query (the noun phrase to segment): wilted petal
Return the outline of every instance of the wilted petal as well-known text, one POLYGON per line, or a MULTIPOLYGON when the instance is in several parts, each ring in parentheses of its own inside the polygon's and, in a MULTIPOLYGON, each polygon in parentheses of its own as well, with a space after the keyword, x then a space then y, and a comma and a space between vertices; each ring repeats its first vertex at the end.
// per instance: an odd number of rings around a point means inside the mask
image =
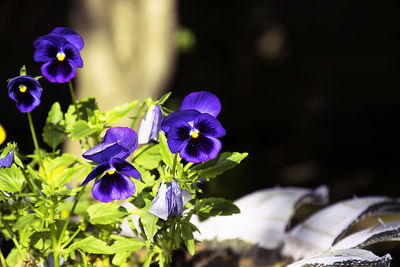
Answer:
POLYGON ((168 133, 171 126, 178 121, 182 120, 187 122, 191 122, 201 113, 195 110, 181 110, 183 111, 178 111, 171 114, 166 117, 162 120, 161 126, 161 130, 165 132, 166 133, 168 133))
POLYGON ((150 213, 164 220, 166 220, 170 217, 176 216, 180 216, 183 211, 183 206, 182 191, 178 183, 174 179, 171 183, 167 183, 163 182, 160 186, 157 193, 156 197, 152 200, 152 206, 149 210, 149 214, 150 213))
POLYGON ((126 200, 135 193, 135 186, 132 180, 128 177, 122 174, 116 172, 111 175, 107 173, 99 180, 95 183, 92 190, 92 194, 94 198, 100 201, 105 203, 110 202, 114 200, 126 200))
POLYGON ((201 92, 194 92, 186 96, 182 102, 180 109, 181 110, 196 110, 200 112, 201 113, 207 113, 215 117, 220 113, 221 108, 221 104, 217 96, 209 92, 203 91, 199 91, 201 92))
POLYGON ((170 217, 173 216, 180 216, 183 212, 183 205, 182 192, 181 188, 177 182, 173 180, 171 182, 171 192, 172 196, 170 196, 174 199, 175 205, 175 209, 170 211, 170 217))
POLYGON ((149 213, 154 215, 164 220, 167 220, 169 212, 168 207, 168 201, 166 197, 167 187, 166 183, 162 183, 159 188, 156 197, 153 199, 151 208, 149 209, 149 213))
POLYGON ((118 143, 114 142, 115 143, 102 143, 92 148, 85 152, 82 156, 85 158, 93 161, 100 164, 104 162, 107 162, 112 158, 120 154, 121 152, 125 153, 129 150, 118 143))
POLYGON ((4 158, 0 159, 0 169, 4 167, 5 168, 10 168, 14 160, 14 151, 15 150, 11 149, 4 158))
POLYGON ((126 161, 119 158, 113 158, 111 161, 111 166, 115 168, 117 172, 119 172, 131 177, 141 180, 141 175, 137 169, 132 165, 126 161))
POLYGON ((136 132, 132 129, 127 127, 113 127, 109 129, 108 129, 102 141, 102 143, 113 143, 115 142, 124 147, 127 150, 121 151, 116 155, 114 156, 119 158, 124 159, 131 155, 138 145, 137 136, 136 132))
POLYGON ((99 165, 92 170, 88 175, 84 181, 81 185, 85 185, 86 184, 92 180, 96 178, 107 170, 109 166, 107 166, 109 165, 105 163, 100 165, 99 165))
POLYGON ((159 132, 161 129, 161 122, 163 118, 163 115, 159 105, 152 105, 146 113, 141 122, 139 130, 138 139, 138 143, 141 144, 145 144, 149 143, 152 139, 156 141, 160 140, 159 139, 159 132))

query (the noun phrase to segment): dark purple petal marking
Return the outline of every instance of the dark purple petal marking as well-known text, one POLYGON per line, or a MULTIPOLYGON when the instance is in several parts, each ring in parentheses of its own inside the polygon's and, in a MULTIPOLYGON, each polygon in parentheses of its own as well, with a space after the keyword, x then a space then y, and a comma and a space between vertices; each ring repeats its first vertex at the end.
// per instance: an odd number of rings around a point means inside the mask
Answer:
POLYGON ((62 61, 61 62, 55 59, 55 60, 47 62, 46 63, 42 65, 41 69, 43 76, 45 76, 50 82, 61 83, 67 82, 69 81, 75 76, 76 72, 75 66, 71 65, 68 60, 62 61))
POLYGON ((102 141, 102 143, 112 143, 116 142, 127 150, 122 150, 117 154, 113 156, 115 157, 125 159, 132 154, 135 149, 136 149, 138 144, 137 135, 135 131, 130 128, 126 127, 113 127, 109 129, 108 129, 102 141))
POLYGON ((201 135, 197 138, 191 138, 187 144, 180 152, 180 156, 184 159, 189 162, 197 163, 207 161, 216 157, 221 149, 221 142, 217 139, 212 137, 208 137, 201 135))
POLYGON ((135 186, 132 180, 128 177, 122 174, 116 172, 112 174, 106 173, 102 178, 95 183, 92 190, 92 194, 94 198, 102 202, 108 203, 114 200, 125 200, 131 196, 135 193, 135 186))
POLYGON ((225 135, 226 133, 225 129, 222 126, 218 120, 214 117, 208 114, 202 114, 196 118, 194 122, 194 128, 198 130, 200 134, 207 136, 217 137, 221 137, 225 135))
POLYGON ((71 44, 67 43, 63 48, 63 52, 65 53, 65 60, 68 60, 70 64, 74 65, 76 67, 83 67, 83 62, 79 52, 76 48, 76 47, 71 44))
POLYGON ((132 165, 126 161, 119 158, 113 158, 111 161, 111 166, 118 172, 137 179, 140 180, 141 180, 141 175, 137 169, 132 165))
POLYGON ((49 34, 59 36, 64 38, 69 42, 75 46, 78 50, 81 50, 84 46, 84 42, 82 37, 76 32, 71 29, 64 27, 57 27, 49 34))
POLYGON ((171 114, 164 118, 161 124, 161 128, 165 133, 169 133, 169 128, 177 121, 178 121, 182 120, 187 122, 191 122, 201 113, 195 110, 181 110, 183 111, 178 111, 171 114))
POLYGON ((170 149, 172 153, 176 153, 180 151, 181 151, 182 148, 186 146, 189 141, 191 137, 191 135, 192 127, 185 121, 178 121, 170 127, 170 130, 168 134, 167 142, 170 149))
POLYGON ((100 164, 91 171, 81 185, 85 185, 86 184, 92 180, 96 178, 102 174, 108 169, 108 165, 106 164, 100 164))
POLYGON ((15 150, 11 149, 4 158, 0 159, 0 169, 3 168, 9 168, 11 167, 14 160, 14 151, 15 150))
POLYGON ((56 58, 57 54, 60 50, 54 43, 47 40, 42 40, 40 44, 40 46, 38 46, 34 54, 34 60, 37 62, 46 62, 54 60, 56 58))
POLYGON ((221 105, 220 101, 217 96, 209 92, 203 91, 199 91, 201 92, 194 92, 186 96, 183 100, 181 105, 180 110, 196 110, 200 112, 201 113, 207 113, 215 117, 219 114, 221 109, 221 105))
POLYGON ((91 160, 97 163, 101 164, 105 162, 109 162, 112 158, 117 156, 122 150, 124 153, 129 150, 116 142, 112 143, 102 143, 92 148, 85 152, 82 156, 87 159, 91 160))

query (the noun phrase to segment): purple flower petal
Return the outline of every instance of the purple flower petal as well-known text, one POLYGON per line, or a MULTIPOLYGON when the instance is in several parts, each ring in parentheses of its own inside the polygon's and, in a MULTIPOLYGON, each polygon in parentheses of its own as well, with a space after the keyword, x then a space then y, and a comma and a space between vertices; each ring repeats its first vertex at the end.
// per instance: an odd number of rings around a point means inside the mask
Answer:
POLYGON ((201 114, 201 115, 195 118, 193 127, 198 130, 201 135, 210 136, 215 137, 215 138, 224 136, 226 133, 225 129, 222 126, 218 120, 214 117, 208 114, 201 114))
POLYGON ((76 48, 76 47, 69 43, 68 43, 63 47, 63 51, 65 54, 65 60, 68 60, 68 62, 76 67, 83 67, 83 62, 79 52, 76 48))
POLYGON ((69 81, 75 76, 76 72, 75 66, 71 65, 68 60, 64 61, 61 62, 57 60, 53 60, 53 61, 46 62, 46 63, 42 65, 41 69, 43 76, 44 76, 51 82, 60 83, 64 83, 69 81))
POLYGON ((88 175, 81 185, 85 185, 86 184, 92 180, 96 178, 107 170, 109 166, 105 163, 106 164, 101 164, 94 168, 88 175))
POLYGON ((167 183, 163 182, 160 186, 157 193, 156 197, 153 199, 151 207, 148 212, 164 220, 166 220, 170 217, 176 216, 180 216, 183 212, 183 206, 182 191, 179 185, 176 181, 172 181, 171 183, 167 183))
POLYGON ((173 198, 175 203, 175 207, 174 210, 171 210, 170 216, 180 216, 183 212, 183 205, 182 192, 181 188, 177 182, 173 180, 171 182, 171 188, 172 198, 173 198))
POLYGON ((54 60, 56 58, 57 54, 67 42, 63 41, 51 36, 45 36, 38 38, 35 42, 37 46, 35 46, 36 48, 34 55, 34 60, 37 62, 46 62, 54 60))
POLYGON ((222 146, 220 141, 216 138, 199 135, 197 139, 191 138, 187 144, 180 152, 180 156, 184 159, 189 162, 197 163, 207 161, 211 159, 216 158, 222 146))
POLYGON ((109 129, 108 129, 102 141, 102 143, 112 143, 116 142, 120 145, 124 147, 126 150, 122 151, 116 155, 114 156, 122 159, 126 159, 129 155, 131 155, 136 148, 138 144, 137 135, 135 131, 130 128, 126 127, 113 127, 109 129))
POLYGON ((15 150, 11 149, 4 158, 0 159, 0 169, 3 168, 9 168, 11 167, 14 160, 14 151, 15 150))
POLYGON ((159 141, 159 133, 161 129, 161 122, 163 118, 163 115, 159 105, 152 105, 146 113, 141 122, 138 135, 138 143, 141 144, 146 144, 150 142, 152 140, 159 141))
POLYGON ((115 142, 113 143, 102 143, 92 148, 85 152, 82 156, 87 159, 91 160, 97 163, 101 164, 105 162, 109 162, 113 157, 115 157, 121 153, 121 151, 125 154, 128 149, 122 146, 119 143, 115 142))
POLYGON ((126 161, 119 158, 113 158, 111 161, 111 166, 116 169, 117 172, 121 173, 134 178, 141 180, 141 175, 134 166, 129 163, 126 161))
POLYGON ((199 91, 201 92, 194 92, 186 96, 182 102, 180 109, 181 110, 189 110, 193 109, 198 111, 201 113, 207 113, 215 117, 220 113, 221 108, 221 104, 217 96, 209 92, 203 91, 199 91))
POLYGON ((72 44, 79 50, 81 50, 84 46, 84 42, 82 37, 76 32, 71 29, 64 27, 57 27, 49 34, 54 35, 61 36, 66 39, 66 40, 72 44))
POLYGON ((11 79, 7 86, 8 90, 9 97, 15 101, 18 108, 22 112, 30 112, 40 104, 40 98, 42 94, 42 89, 40 84, 37 80, 32 77, 27 75, 22 75, 24 76, 19 76, 11 79), (20 86, 23 86, 25 90, 23 91, 21 90, 20 86))
POLYGON ((161 124, 161 129, 166 133, 168 133, 171 126, 177 121, 182 120, 188 122, 192 122, 196 116, 197 117, 201 113, 195 110, 181 110, 183 111, 178 111, 171 114, 164 118, 161 124))
POLYGON ((188 122, 181 120, 180 121, 176 121, 170 128, 168 135, 167 142, 170 149, 172 153, 176 153, 180 151, 181 151, 181 149, 187 145, 191 137, 190 132, 192 131, 192 127, 190 126, 188 122))
POLYGON ((122 174, 116 172, 113 174, 106 174, 99 180, 95 183, 92 190, 92 194, 94 198, 100 201, 105 203, 110 202, 114 200, 124 200, 132 196, 135 192, 135 186, 132 180, 128 177, 122 174))
POLYGON ((152 205, 148 212, 164 220, 167 220, 169 215, 168 202, 166 195, 167 190, 167 185, 166 183, 162 183, 159 188, 156 197, 152 200, 152 205))

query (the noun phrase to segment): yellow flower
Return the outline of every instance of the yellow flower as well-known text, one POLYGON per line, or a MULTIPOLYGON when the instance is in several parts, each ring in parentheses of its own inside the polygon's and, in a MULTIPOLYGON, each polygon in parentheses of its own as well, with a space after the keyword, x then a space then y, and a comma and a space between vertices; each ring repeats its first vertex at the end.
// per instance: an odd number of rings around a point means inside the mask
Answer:
POLYGON ((6 137, 6 133, 4 129, 0 123, 0 145, 5 141, 6 137))

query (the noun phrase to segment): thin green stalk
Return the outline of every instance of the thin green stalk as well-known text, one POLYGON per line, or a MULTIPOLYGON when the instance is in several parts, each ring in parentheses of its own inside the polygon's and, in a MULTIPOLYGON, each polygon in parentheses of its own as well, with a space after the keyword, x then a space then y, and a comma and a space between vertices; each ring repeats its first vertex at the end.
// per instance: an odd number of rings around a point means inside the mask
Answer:
POLYGON ((44 175, 47 181, 47 176, 42 159, 41 155, 41 151, 40 151, 36 135, 33 123, 32 117, 30 112, 28 112, 28 118, 31 132, 35 148, 38 154, 38 158, 39 164, 42 169, 44 173, 44 175))
POLYGON ((55 222, 54 211, 54 207, 52 207, 52 209, 50 211, 50 217, 52 221, 50 228, 51 227, 52 246, 53 257, 54 261, 54 267, 59 267, 58 248, 58 244, 56 235, 55 222))
POLYGON ((172 170, 172 174, 174 178, 175 176, 176 167, 177 163, 177 159, 178 153, 175 153, 174 156, 172 170))
POLYGON ((1 218, 1 217, 0 215, 0 219, 4 225, 8 232, 10 236, 14 243, 14 244, 20 253, 22 252, 21 250, 21 246, 15 236, 12 230, 11 229, 11 228, 7 222, 1 218))
POLYGON ((6 262, 3 254, 0 248, 0 260, 1 266, 6 267, 7 267, 7 263, 6 262))
POLYGON ((40 194, 40 191, 36 184, 32 181, 31 180, 29 174, 28 176, 23 168, 22 171, 22 172, 26 181, 28 186, 33 193, 37 193, 40 194))
POLYGON ((61 246, 61 249, 63 249, 71 243, 76 236, 77 235, 78 235, 80 231, 81 233, 81 228, 79 227, 71 237, 61 246))
POLYGON ((69 88, 71 96, 72 101, 75 107, 75 109, 79 120, 79 113, 78 106, 77 104, 75 95, 71 79, 68 84, 69 84, 69 88))
POLYGON ((138 116, 141 112, 143 108, 145 105, 145 103, 142 103, 139 107, 139 108, 135 115, 133 121, 132 119, 131 127, 129 128, 133 129, 136 123, 138 116))
POLYGON ((65 222, 65 223, 60 234, 59 241, 58 239, 58 244, 62 244, 61 243, 64 237, 66 229, 67 229, 69 223, 76 206, 79 200, 87 185, 87 184, 83 186, 82 187, 76 198, 72 208, 66 221, 65 222))

